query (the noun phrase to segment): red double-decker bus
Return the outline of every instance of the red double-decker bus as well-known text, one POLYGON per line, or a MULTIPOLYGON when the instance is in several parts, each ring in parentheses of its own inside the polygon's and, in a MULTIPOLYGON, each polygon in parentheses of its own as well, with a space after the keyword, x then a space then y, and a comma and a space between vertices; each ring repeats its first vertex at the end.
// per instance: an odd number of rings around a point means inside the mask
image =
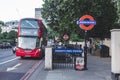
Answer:
POLYGON ((47 30, 43 23, 42 24, 42 20, 33 18, 23 18, 25 19, 21 19, 18 25, 18 44, 16 48, 16 56, 20 56, 21 58, 28 57, 35 57, 42 58, 44 55, 44 46, 48 45, 47 44, 47 39, 46 41, 47 35, 47 30))

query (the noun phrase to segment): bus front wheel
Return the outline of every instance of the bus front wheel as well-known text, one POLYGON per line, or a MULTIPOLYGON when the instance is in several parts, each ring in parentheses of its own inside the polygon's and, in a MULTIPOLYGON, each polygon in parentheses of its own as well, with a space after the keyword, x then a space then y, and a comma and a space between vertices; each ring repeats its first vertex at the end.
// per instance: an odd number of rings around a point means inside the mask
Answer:
POLYGON ((21 59, 24 59, 26 57, 21 56, 21 59))

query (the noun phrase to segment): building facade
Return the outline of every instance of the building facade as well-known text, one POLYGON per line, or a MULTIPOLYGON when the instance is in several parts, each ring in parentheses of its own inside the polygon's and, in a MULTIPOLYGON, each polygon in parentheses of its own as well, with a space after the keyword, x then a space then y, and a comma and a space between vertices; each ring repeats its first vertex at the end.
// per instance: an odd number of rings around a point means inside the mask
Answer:
POLYGON ((46 28, 48 27, 46 22, 45 21, 42 17, 41 10, 42 12, 42 8, 35 8, 35 18, 41 19, 46 28))
POLYGON ((5 22, 5 24, 6 25, 2 26, 1 25, 2 33, 5 32, 10 32, 12 30, 17 31, 18 27, 18 21, 16 20, 11 21, 5 22))
POLYGON ((41 19, 42 18, 41 13, 42 8, 35 8, 35 18, 37 18, 41 19))

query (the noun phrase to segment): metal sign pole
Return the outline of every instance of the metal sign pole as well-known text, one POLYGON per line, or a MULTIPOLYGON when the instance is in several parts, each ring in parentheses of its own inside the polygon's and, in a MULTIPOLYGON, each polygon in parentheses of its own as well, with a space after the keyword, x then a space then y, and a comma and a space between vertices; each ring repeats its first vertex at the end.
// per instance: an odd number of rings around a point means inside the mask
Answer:
POLYGON ((84 35, 85 39, 85 40, 84 53, 84 60, 85 64, 84 65, 84 69, 87 70, 87 31, 85 31, 85 37, 84 35))
POLYGON ((81 17, 77 22, 77 25, 78 23, 81 29, 85 30, 85 34, 84 38, 85 40, 84 53, 84 70, 87 70, 87 31, 92 29, 94 26, 95 24, 96 26, 96 22, 92 16, 88 15, 85 15, 81 17), (84 20, 86 19, 90 19, 88 21, 84 20), (85 24, 86 24, 86 25, 85 26, 85 24), (87 25, 89 26, 86 26, 87 25))

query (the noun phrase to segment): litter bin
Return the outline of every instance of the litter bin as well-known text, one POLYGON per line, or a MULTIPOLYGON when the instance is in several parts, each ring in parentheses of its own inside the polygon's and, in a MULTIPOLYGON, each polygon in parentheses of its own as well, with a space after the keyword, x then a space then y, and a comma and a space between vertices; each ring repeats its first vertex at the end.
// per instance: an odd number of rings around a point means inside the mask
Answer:
POLYGON ((101 45, 100 53, 100 57, 109 57, 109 47, 105 45, 101 45))

